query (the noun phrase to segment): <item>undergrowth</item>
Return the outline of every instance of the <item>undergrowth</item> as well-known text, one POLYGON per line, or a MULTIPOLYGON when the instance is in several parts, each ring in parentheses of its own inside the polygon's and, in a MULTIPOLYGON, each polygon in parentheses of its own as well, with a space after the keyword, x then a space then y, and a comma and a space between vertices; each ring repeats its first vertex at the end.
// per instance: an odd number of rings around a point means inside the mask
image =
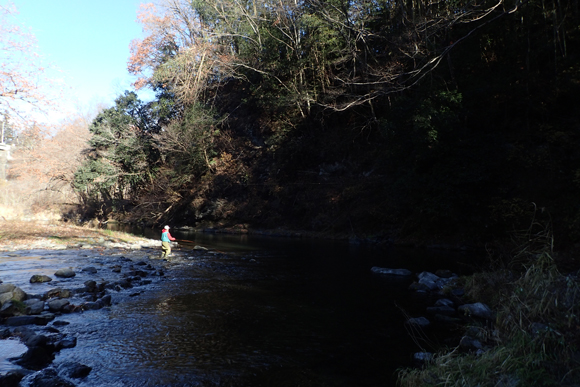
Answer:
POLYGON ((490 326, 477 327, 487 331, 484 349, 477 352, 464 352, 458 347, 435 354, 430 362, 421 369, 402 369, 399 373, 399 385, 409 387, 426 386, 577 386, 580 382, 580 324, 578 318, 580 314, 580 284, 578 273, 562 274, 555 264, 552 240, 549 229, 545 228, 536 233, 530 232, 538 225, 533 225, 530 229, 520 234, 524 241, 513 255, 513 259, 507 259, 504 266, 494 271, 475 274, 466 280, 466 293, 470 299, 487 303, 496 313, 496 321, 490 326))

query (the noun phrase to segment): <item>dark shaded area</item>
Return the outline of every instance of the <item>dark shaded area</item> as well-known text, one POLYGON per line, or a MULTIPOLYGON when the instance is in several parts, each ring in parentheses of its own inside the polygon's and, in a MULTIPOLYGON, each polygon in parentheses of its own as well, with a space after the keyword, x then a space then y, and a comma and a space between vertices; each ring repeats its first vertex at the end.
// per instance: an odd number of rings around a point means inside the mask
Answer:
MULTIPOLYGON (((350 238, 364 238, 379 242, 425 244, 438 243, 453 247, 493 245, 498 252, 510 244, 515 233, 537 225, 554 233, 556 250, 573 252, 580 241, 580 119, 576 101, 580 91, 578 2, 569 0, 551 12, 535 1, 525 2, 513 13, 498 9, 476 28, 472 24, 452 23, 432 38, 433 53, 439 53, 461 39, 421 81, 397 91, 381 94, 368 103, 342 110, 329 108, 322 99, 308 107, 307 114, 288 101, 292 99, 264 77, 250 73, 245 80, 225 80, 205 97, 205 108, 213 110, 219 130, 211 126, 187 146, 196 151, 181 159, 168 153, 167 159, 151 152, 142 152, 137 156, 149 162, 149 170, 136 170, 131 158, 124 158, 131 180, 106 190, 100 198, 86 197, 87 209, 105 203, 105 214, 128 221, 159 225, 165 223, 203 227, 285 229, 350 238)), ((377 54, 386 50, 384 44, 400 44, 406 32, 401 24, 390 24, 392 31, 375 24, 377 54)), ((206 118, 197 108, 185 108, 180 131, 199 130, 206 118)), ((579 269, 577 263, 562 254, 560 265, 567 270, 579 269)), ((334 101, 345 101, 358 90, 354 87, 334 101)), ((379 54, 374 58, 387 66, 393 58, 379 54)), ((143 114, 136 118, 137 125, 152 114, 143 114)), ((114 113, 121 112, 121 99, 114 113)), ((137 143, 149 135, 146 130, 137 143)))

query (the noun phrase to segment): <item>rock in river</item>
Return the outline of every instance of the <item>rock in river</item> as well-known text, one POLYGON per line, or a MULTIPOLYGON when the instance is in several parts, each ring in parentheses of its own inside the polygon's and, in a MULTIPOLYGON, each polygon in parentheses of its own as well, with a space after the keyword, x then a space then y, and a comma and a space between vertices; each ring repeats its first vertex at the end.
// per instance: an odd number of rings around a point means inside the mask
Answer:
POLYGON ((71 278, 75 276, 76 274, 72 269, 68 268, 58 269, 54 274, 55 276, 65 278, 71 278))
POLYGON ((46 275, 33 275, 30 279, 30 283, 43 283, 52 281, 52 278, 46 275))

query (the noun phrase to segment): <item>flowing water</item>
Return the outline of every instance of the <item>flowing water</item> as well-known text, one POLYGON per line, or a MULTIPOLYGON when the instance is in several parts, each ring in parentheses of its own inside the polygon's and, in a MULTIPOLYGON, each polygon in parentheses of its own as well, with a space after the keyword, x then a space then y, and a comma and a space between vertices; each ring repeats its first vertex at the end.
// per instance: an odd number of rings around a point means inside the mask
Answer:
POLYGON ((213 234, 186 234, 172 231, 175 237, 189 240, 175 250, 176 258, 164 281, 155 282, 137 296, 127 297, 107 309, 61 316, 70 324, 59 328, 62 332, 77 336, 77 347, 58 352, 54 364, 73 360, 92 367, 90 375, 76 384, 80 386, 169 386, 304 386, 308 387, 395 386, 397 368, 411 365, 412 354, 420 349, 405 328, 406 315, 424 315, 424 305, 407 290, 412 279, 398 280, 371 275, 370 268, 376 266, 408 269, 418 271, 450 268, 457 272, 463 267, 458 261, 466 261, 469 257, 442 252, 384 249, 353 245, 345 242, 213 234), (195 245, 209 247, 210 253, 188 254, 195 245))

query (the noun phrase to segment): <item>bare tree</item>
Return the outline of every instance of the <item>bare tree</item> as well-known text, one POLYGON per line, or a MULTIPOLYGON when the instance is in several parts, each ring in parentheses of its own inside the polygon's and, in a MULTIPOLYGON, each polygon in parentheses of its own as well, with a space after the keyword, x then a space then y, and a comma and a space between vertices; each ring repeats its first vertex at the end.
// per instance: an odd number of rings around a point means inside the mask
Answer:
POLYGON ((16 19, 17 11, 13 4, 0 5, 0 113, 9 115, 13 121, 21 125, 25 123, 29 125, 40 113, 46 113, 49 108, 54 108, 58 99, 60 86, 56 82, 49 79, 48 73, 49 67, 43 63, 42 57, 38 54, 38 49, 34 35, 18 24, 16 19))

